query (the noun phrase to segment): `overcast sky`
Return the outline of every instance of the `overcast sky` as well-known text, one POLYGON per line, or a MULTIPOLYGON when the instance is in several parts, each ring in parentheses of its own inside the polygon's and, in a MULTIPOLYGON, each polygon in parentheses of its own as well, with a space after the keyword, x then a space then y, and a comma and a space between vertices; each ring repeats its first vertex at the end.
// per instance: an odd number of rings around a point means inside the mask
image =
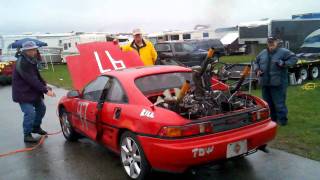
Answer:
POLYGON ((0 34, 13 34, 27 32, 59 32, 82 31, 128 32, 137 27, 141 27, 147 32, 152 32, 171 29, 191 29, 197 24, 209 24, 213 28, 236 25, 242 22, 257 20, 264 18, 285 19, 291 18, 291 14, 297 14, 313 12, 320 12, 320 0, 49 0, 0 0, 0 34))

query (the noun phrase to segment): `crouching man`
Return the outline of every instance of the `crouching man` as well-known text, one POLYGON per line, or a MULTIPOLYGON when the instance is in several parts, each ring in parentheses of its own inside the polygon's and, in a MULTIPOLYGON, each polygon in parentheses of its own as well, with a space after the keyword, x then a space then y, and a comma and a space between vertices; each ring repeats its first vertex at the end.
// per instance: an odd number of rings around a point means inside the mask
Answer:
POLYGON ((45 94, 52 97, 55 96, 54 92, 49 88, 47 87, 45 82, 42 77, 41 77, 37 67, 37 50, 38 46, 32 41, 28 41, 23 44, 21 49, 22 51, 21 55, 19 56, 13 73, 12 88, 12 95, 13 101, 19 103, 21 109, 24 114, 23 119, 23 123, 24 141, 33 143, 38 141, 38 139, 34 138, 31 133, 36 133, 41 135, 45 135, 48 133, 41 128, 42 120, 46 112, 46 107, 43 101, 45 94))
POLYGON ((271 112, 271 116, 272 120, 276 122, 280 125, 286 125, 288 121, 287 115, 288 111, 286 105, 286 97, 288 82, 288 67, 294 65, 298 60, 294 53, 284 48, 278 48, 278 40, 270 36, 267 41, 267 49, 265 49, 256 57, 255 64, 255 72, 259 78, 260 84, 262 87, 262 94, 263 98, 268 104, 271 112))

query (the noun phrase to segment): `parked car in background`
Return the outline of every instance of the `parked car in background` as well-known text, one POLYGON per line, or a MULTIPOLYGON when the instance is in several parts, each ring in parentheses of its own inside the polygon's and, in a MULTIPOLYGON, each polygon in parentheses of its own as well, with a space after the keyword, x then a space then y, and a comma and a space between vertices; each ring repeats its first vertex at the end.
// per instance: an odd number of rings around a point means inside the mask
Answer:
POLYGON ((191 43, 194 47, 195 45, 196 49, 205 51, 207 52, 210 48, 214 48, 217 51, 221 53, 219 54, 224 54, 224 46, 219 39, 206 39, 204 40, 191 40, 187 42, 191 43))
POLYGON ((205 57, 207 52, 206 50, 198 49, 193 43, 184 41, 168 41, 166 42, 160 42, 155 44, 155 48, 158 54, 158 62, 160 61, 159 65, 160 64, 166 64, 165 60, 166 61, 175 62, 179 65, 182 65, 190 67, 193 66, 200 65, 205 57))

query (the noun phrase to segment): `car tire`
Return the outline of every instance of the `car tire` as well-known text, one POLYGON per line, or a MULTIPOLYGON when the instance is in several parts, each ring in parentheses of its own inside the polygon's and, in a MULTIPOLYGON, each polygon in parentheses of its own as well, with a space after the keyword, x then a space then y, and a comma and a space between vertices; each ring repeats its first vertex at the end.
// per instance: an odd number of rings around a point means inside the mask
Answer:
POLYGON ((80 138, 80 134, 77 133, 72 126, 69 119, 69 115, 64 108, 60 112, 60 123, 62 131, 62 132, 64 136, 67 141, 76 141, 80 138))
POLYGON ((307 80, 309 75, 308 71, 306 70, 308 69, 303 67, 299 69, 297 75, 298 78, 296 79, 301 79, 302 81, 303 82, 307 80))
POLYGON ((135 134, 132 133, 128 131, 124 132, 121 136, 120 143, 120 159, 123 168, 126 173, 128 178, 131 179, 138 180, 142 180, 146 179, 149 174, 151 169, 149 164, 144 154, 144 152, 135 134))
POLYGON ((319 78, 320 68, 317 66, 312 66, 314 67, 310 67, 309 74, 310 79, 313 80, 319 78))

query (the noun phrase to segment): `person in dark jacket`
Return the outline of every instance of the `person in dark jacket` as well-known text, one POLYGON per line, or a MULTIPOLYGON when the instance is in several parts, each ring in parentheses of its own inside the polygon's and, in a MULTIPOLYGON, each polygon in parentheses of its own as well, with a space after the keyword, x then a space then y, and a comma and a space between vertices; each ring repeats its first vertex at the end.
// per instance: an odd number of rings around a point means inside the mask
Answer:
POLYGON ((47 87, 46 83, 40 75, 37 66, 37 48, 36 44, 32 41, 28 41, 23 44, 21 49, 22 51, 16 62, 16 65, 13 72, 12 89, 12 95, 13 101, 19 103, 21 109, 24 114, 23 121, 24 142, 37 142, 39 139, 34 138, 31 133, 36 133, 41 135, 45 135, 48 133, 41 128, 42 120, 44 116, 46 111, 46 107, 43 101, 45 94, 52 97, 55 95, 51 88, 47 87))
POLYGON ((268 104, 270 109, 271 115, 272 120, 276 122, 280 125, 286 125, 288 121, 287 114, 288 114, 288 110, 286 106, 286 95, 288 83, 288 68, 296 63, 298 59, 295 54, 287 49, 278 47, 278 40, 272 37, 268 37, 267 48, 263 50, 256 58, 254 67, 256 73, 259 78, 260 85, 262 86, 262 94, 263 98, 268 104))

